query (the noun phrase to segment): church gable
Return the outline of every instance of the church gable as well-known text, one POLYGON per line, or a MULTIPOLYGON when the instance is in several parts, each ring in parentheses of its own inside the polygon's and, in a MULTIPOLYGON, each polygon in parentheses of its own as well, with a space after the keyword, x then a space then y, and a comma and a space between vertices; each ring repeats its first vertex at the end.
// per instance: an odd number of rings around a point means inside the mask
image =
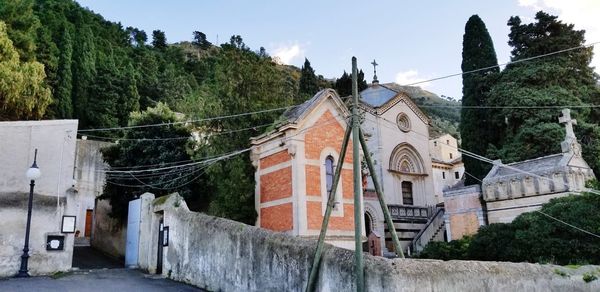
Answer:
POLYGON ((412 100, 407 93, 401 91, 397 91, 386 85, 374 84, 360 93, 360 99, 362 107, 367 111, 375 115, 382 115, 398 104, 401 103, 405 104, 413 113, 427 125, 430 123, 430 119, 412 100))
POLYGON ((282 231, 299 236, 314 236, 319 233, 329 196, 333 193, 332 186, 334 173, 337 169, 341 169, 341 178, 334 197, 334 206, 329 224, 327 241, 338 246, 351 247, 352 243, 354 206, 353 201, 353 192, 354 188, 352 165, 353 150, 352 145, 348 145, 344 160, 340 161, 340 150, 347 126, 346 118, 350 115, 335 91, 328 89, 319 92, 313 98, 283 114, 284 122, 279 124, 276 129, 252 140, 253 147, 251 157, 256 168, 255 179, 257 184, 255 191, 255 204, 258 215, 257 226, 278 231, 282 231))

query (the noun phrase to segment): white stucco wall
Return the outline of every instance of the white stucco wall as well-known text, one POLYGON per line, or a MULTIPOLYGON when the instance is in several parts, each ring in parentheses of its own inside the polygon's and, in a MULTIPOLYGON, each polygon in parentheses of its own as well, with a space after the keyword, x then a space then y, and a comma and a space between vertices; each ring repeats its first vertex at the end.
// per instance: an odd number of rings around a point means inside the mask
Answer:
MULTIPOLYGON (((428 126, 405 102, 401 101, 380 116, 369 113, 366 113, 367 117, 362 125, 362 128, 368 137, 369 151, 373 156, 379 177, 383 182, 382 187, 388 204, 402 204, 401 181, 411 181, 413 184, 413 205, 432 205, 437 203, 434 197, 431 160, 429 152, 429 141, 428 126), (414 176, 394 174, 388 171, 391 156, 394 148, 402 143, 408 143, 416 150, 423 162, 424 172, 427 176, 414 176), (405 113, 410 120, 411 128, 409 132, 403 132, 395 125, 396 117, 401 113, 405 113), (400 179, 396 178, 400 175, 400 179)), ((368 188, 374 189, 372 182, 369 180, 368 188)))
POLYGON ((461 154, 458 150, 458 144, 456 138, 448 134, 445 134, 441 136, 434 139, 431 139, 429 145, 432 158, 435 158, 439 160, 446 161, 451 161, 461 156, 461 154))
POLYGON ((29 182, 25 175, 26 170, 32 165, 34 154, 34 149, 38 149, 37 163, 42 173, 41 178, 36 181, 32 217, 29 268, 32 275, 46 274, 69 269, 71 265, 73 242, 73 234, 65 234, 65 251, 46 251, 45 244, 47 234, 60 234, 62 215, 76 215, 73 202, 73 193, 68 191, 72 187, 77 125, 77 120, 53 120, 51 121, 34 121, 0 122, 0 218, 6 218, 0 221, 0 276, 12 276, 18 271, 24 241, 29 189, 29 182))
POLYGON ((86 214, 86 210, 94 210, 95 201, 96 197, 102 194, 105 181, 105 173, 101 171, 107 167, 100 152, 101 148, 111 145, 111 143, 98 141, 77 139, 77 142, 75 167, 74 172, 75 186, 77 190, 76 195, 77 199, 74 203, 77 210, 77 215, 80 220, 78 220, 76 229, 80 231, 80 237, 85 236, 86 214))
MULTIPOLYGON (((185 282, 212 291, 304 291, 306 286, 316 246, 316 241, 304 239, 190 211, 181 197, 172 194, 169 198, 160 198, 142 208, 151 212, 143 212, 140 243, 156 242, 158 220, 163 217, 165 226, 169 226, 169 245, 163 248, 163 264, 162 275, 177 281, 185 282)), ((549 265, 521 263, 403 259, 388 259, 364 254, 365 291, 599 291, 600 281, 584 282, 581 276, 583 272, 597 270, 598 266, 586 266, 575 270, 549 265), (565 278, 554 271, 558 268, 571 276, 565 278)), ((315 291, 355 291, 354 252, 329 245, 325 245, 315 291)), ((156 272, 157 244, 147 245, 143 243, 140 247, 140 267, 156 272)), ((142 200, 149 199, 153 195, 144 194, 142 200)))

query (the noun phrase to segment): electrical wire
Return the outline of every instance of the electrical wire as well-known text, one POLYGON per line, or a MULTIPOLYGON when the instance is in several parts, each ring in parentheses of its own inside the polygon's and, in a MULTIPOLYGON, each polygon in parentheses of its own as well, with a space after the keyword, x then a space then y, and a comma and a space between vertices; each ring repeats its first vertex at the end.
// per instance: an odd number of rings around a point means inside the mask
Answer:
POLYGON ((501 64, 485 67, 464 72, 451 74, 443 76, 411 83, 402 86, 412 86, 420 84, 444 79, 459 76, 470 74, 491 69, 495 68, 524 62, 529 61, 536 59, 550 56, 579 49, 588 48, 600 43, 600 42, 595 42, 583 45, 569 48, 544 54, 530 57, 508 62, 501 64))
POLYGON ((174 122, 154 124, 137 125, 133 126, 114 127, 106 128, 86 129, 78 130, 78 132, 86 132, 109 131, 127 129, 133 129, 154 127, 158 127, 174 125, 194 123, 201 122, 219 120, 231 118, 240 117, 257 114, 272 112, 290 109, 300 105, 291 106, 269 109, 252 112, 246 112, 235 114, 219 116, 207 118, 192 120, 174 122))
MULTIPOLYGON (((99 139, 105 139, 115 141, 162 141, 177 140, 181 140, 196 139, 193 135, 177 137, 161 138, 123 138, 107 137, 99 136, 84 134, 77 134, 83 137, 89 137, 99 139)), ((264 124, 245 128, 232 130, 228 131, 218 132, 211 132, 206 135, 208 136, 216 136, 234 133, 237 133, 249 130, 255 130, 261 128, 267 127, 273 125, 273 123, 267 123, 269 124, 264 124)))
POLYGON ((539 210, 534 211, 537 212, 551 219, 561 223, 577 230, 585 233, 592 236, 597 237, 595 238, 600 238, 600 235, 598 235, 584 229, 580 228, 576 226, 554 217, 539 210))

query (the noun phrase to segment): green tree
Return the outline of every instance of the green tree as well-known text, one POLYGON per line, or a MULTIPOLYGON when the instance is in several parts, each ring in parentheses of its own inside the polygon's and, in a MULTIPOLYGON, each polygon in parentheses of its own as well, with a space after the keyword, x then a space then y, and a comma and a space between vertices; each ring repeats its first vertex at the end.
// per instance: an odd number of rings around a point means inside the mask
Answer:
MULTIPOLYGON (((111 215, 122 219, 126 218, 129 201, 146 192, 151 192, 158 197, 177 192, 187 199, 191 199, 196 195, 198 167, 177 167, 160 170, 150 170, 175 166, 174 162, 189 161, 191 158, 188 152, 188 147, 192 140, 190 129, 183 125, 178 124, 162 127, 149 127, 129 129, 125 130, 123 139, 116 144, 102 150, 103 157, 112 170, 136 170, 132 174, 114 173, 108 173, 106 178, 107 182, 101 199, 109 199, 112 208, 111 215), (190 139, 181 138, 189 137, 190 139)), ((170 123, 180 121, 172 111, 164 104, 158 103, 156 107, 150 108, 143 112, 133 112, 128 125, 135 126, 164 123, 170 123)))
MULTIPOLYGON (((207 62, 211 64, 212 72, 204 81, 201 87, 192 95, 187 96, 186 101, 180 106, 181 110, 199 118, 204 118, 270 109, 291 105, 295 87, 289 83, 287 71, 273 62, 270 57, 260 56, 235 40, 233 44, 225 44, 220 51, 207 62)), ((227 160, 218 162, 207 169, 206 184, 202 192, 212 194, 208 210, 211 214, 251 224, 255 222, 254 193, 255 188, 254 175, 255 170, 251 163, 248 151, 227 160)), ((282 112, 271 112, 254 115, 215 120, 197 126, 199 131, 204 133, 195 154, 197 158, 224 154, 248 148, 250 138, 260 134, 265 128, 246 129, 253 127, 273 123, 282 112)))
POLYGON ((203 50, 209 49, 212 45, 207 39, 206 34, 205 34, 202 32, 198 31, 194 31, 193 33, 193 37, 194 39, 192 42, 192 44, 203 50))
POLYGON ((86 128, 90 127, 90 118, 88 115, 90 109, 88 108, 89 102, 89 97, 91 93, 90 89, 94 82, 96 75, 96 49, 93 34, 91 28, 87 26, 78 27, 78 34, 76 40, 77 46, 74 47, 72 68, 73 86, 72 100, 74 109, 74 117, 79 118, 79 128, 86 128))
POLYGON ((51 101, 51 94, 44 81, 45 76, 44 67, 41 63, 35 62, 21 62, 17 51, 12 42, 8 36, 6 25, 0 21, 0 120, 38 119, 42 117, 51 101))
MULTIPOLYGON (((478 15, 472 15, 465 25, 465 32, 463 37, 462 72, 466 72, 498 65, 497 59, 493 43, 485 24, 478 15)), ((488 111, 480 108, 461 108, 461 122, 459 127, 461 138, 462 148, 481 155, 486 155, 488 144, 494 143, 494 129, 489 128, 488 111)), ((463 91, 462 106, 469 107, 485 106, 489 88, 488 75, 499 72, 498 66, 488 69, 463 75, 463 91)), ((479 179, 483 179, 490 168, 487 164, 472 158, 464 156, 463 160, 466 171, 479 179)), ((474 184, 479 182, 474 178, 466 176, 466 184, 474 184)))
MULTIPOLYGON (((540 109, 535 106, 562 106, 596 104, 600 101, 600 89, 597 85, 598 77, 590 66, 592 55, 591 48, 582 48, 564 53, 510 65, 497 78, 489 93, 487 104, 491 106, 516 106, 521 108, 506 108, 492 111, 490 118, 493 127, 502 137, 494 146, 488 149, 488 155, 502 158, 504 162, 509 162, 528 159, 559 152, 560 148, 559 143, 564 137, 564 130, 556 123, 561 110, 556 108, 540 109)), ((518 17, 512 17, 508 23, 511 29, 509 44, 513 47, 512 60, 516 61, 526 58, 584 45, 584 31, 574 30, 572 24, 564 24, 555 17, 538 11, 535 23, 523 24, 518 17)), ((595 113, 584 107, 572 109, 574 115, 582 126, 576 128, 579 138, 598 132, 592 128, 598 123, 595 113)), ((595 145, 585 145, 584 158, 589 159, 594 170, 599 172, 600 166, 594 162, 600 154, 595 145)))
POLYGON ((160 30, 154 30, 152 33, 153 38, 152 42, 152 46, 157 49, 161 50, 165 50, 167 47, 167 42, 165 32, 160 30))
POLYGON ((301 69, 301 74, 299 82, 299 94, 304 100, 311 97, 319 91, 318 80, 314 70, 311 66, 309 60, 305 57, 305 61, 301 69))
POLYGON ((73 44, 70 30, 66 28, 64 30, 62 39, 60 45, 60 53, 58 71, 57 73, 58 77, 58 82, 54 94, 54 98, 55 102, 52 106, 55 118, 68 119, 73 117, 72 90, 72 68, 73 44))
MULTIPOLYGON (((342 97, 348 96, 352 95, 352 76, 345 71, 340 78, 336 79, 334 86, 338 94, 342 97)), ((367 88, 368 86, 364 76, 364 72, 360 69, 357 74, 357 83, 359 92, 367 88)))
POLYGON ((33 12, 33 0, 0 0, 0 20, 6 23, 8 36, 12 41, 22 61, 28 61, 35 60, 36 40, 37 31, 40 26, 39 20, 33 12))

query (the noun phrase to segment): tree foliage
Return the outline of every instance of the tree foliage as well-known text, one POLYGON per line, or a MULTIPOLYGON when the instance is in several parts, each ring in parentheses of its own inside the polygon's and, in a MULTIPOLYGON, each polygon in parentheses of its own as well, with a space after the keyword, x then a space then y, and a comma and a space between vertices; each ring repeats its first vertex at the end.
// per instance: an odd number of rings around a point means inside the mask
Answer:
POLYGON ((51 101, 50 91, 46 86, 44 80, 45 76, 44 67, 41 63, 33 61, 24 62, 20 61, 19 54, 8 37, 6 25, 0 21, 0 120, 36 119, 42 117, 51 101))
MULTIPOLYGON (((286 71, 281 67, 276 65, 270 57, 253 52, 245 45, 240 37, 234 36, 231 43, 223 45, 221 49, 203 61, 206 67, 210 67, 212 74, 205 79, 197 92, 184 100, 179 107, 190 115, 199 118, 204 118, 277 108, 292 105, 296 87, 290 82, 286 71)), ((251 164, 248 152, 247 152, 211 166, 207 171, 206 183, 204 192, 212 195, 208 213, 252 224, 256 217, 254 205, 254 168, 251 164)), ((283 111, 215 120, 199 126, 199 131, 206 133, 195 154, 195 159, 228 153, 248 148, 250 137, 259 135, 265 128, 252 126, 272 124, 283 111), (238 131, 249 128, 250 130, 238 131)))
MULTIPOLYGON (((276 108, 299 103, 308 96, 299 97, 299 84, 302 71, 292 66, 279 65, 271 59, 263 47, 254 53, 244 42, 241 36, 234 34, 228 42, 218 47, 211 44, 204 33, 195 31, 191 42, 169 44, 164 31, 156 30, 149 34, 142 30, 108 21, 72 0, 30 0, 8 1, 0 0, 0 19, 8 22, 8 38, 0 39, 0 44, 8 44, 13 36, 20 41, 15 50, 3 50, 0 56, 0 103, 0 119, 39 118, 78 118, 80 128, 90 129, 156 122, 172 119, 168 117, 145 118, 166 104, 189 118, 203 118, 276 108), (129 113, 147 109, 140 118, 129 113), (18 94, 23 88, 33 89, 24 94, 18 94), (21 80, 26 72, 29 79, 21 80), (20 61, 18 52, 24 52, 20 61), (44 110, 51 103, 50 111, 44 110)), ((158 164, 184 157, 199 159, 209 156, 216 156, 249 147, 249 138, 261 133, 267 124, 273 124, 282 111, 193 124, 202 141, 192 147, 192 156, 183 145, 178 145, 170 151, 159 144, 137 143, 133 140, 122 140, 117 147, 104 153, 112 167, 158 164), (143 145, 149 145, 150 149, 160 149, 172 156, 138 157, 143 145)), ((218 215, 254 224, 254 169, 246 152, 240 155, 213 165, 198 179, 204 183, 191 186, 190 193, 201 192, 210 196, 190 196, 187 205, 218 215)), ((123 216, 126 211, 128 199, 146 189, 135 188, 119 190, 113 185, 107 187, 106 198, 111 198, 115 215, 123 216), (124 197, 116 197, 122 190, 124 197)), ((103 137, 110 141, 116 138, 172 137, 169 132, 120 131, 90 132, 90 136, 103 137)), ((311 96, 320 88, 332 85, 321 76, 315 76, 311 67, 311 96)), ((152 192, 163 194, 156 188, 152 192)))
MULTIPOLYGON (((348 96, 352 95, 352 75, 347 73, 345 70, 340 78, 336 79, 334 86, 338 94, 342 97, 348 96)), ((357 83, 359 92, 367 88, 368 86, 364 76, 364 72, 360 69, 357 74, 357 83)))
MULTIPOLYGON (((466 149, 496 159, 501 158, 505 163, 524 160, 560 152, 560 142, 564 137, 564 129, 558 123, 561 108, 572 106, 573 115, 578 121, 576 133, 584 149, 583 153, 584 157, 596 172, 600 172, 600 165, 597 157, 600 156, 599 146, 595 139, 600 131, 597 127, 600 121, 598 109, 586 106, 600 103, 600 89, 597 76, 590 65, 592 57, 592 48, 584 48, 585 40, 583 31, 575 30, 572 24, 565 24, 556 17, 540 11, 536 14, 535 23, 522 24, 520 17, 511 17, 508 23, 510 28, 509 43, 512 47, 512 62, 569 49, 571 50, 509 65, 502 72, 496 73, 491 69, 463 76, 463 105, 486 106, 490 109, 464 109, 461 124, 462 147, 466 149)), ((463 60, 463 72, 487 66, 495 65, 496 61, 490 42, 475 42, 465 33, 463 60), (474 55, 488 61, 478 63, 472 60, 474 55)), ((468 158, 465 158, 466 171, 477 172, 468 158)), ((476 175, 480 178, 487 172, 483 169, 476 175)), ((477 26, 477 31, 482 31, 481 26, 477 26)))
MULTIPOLYGON (((463 48, 461 69, 465 72, 498 65, 497 59, 492 40, 484 23, 478 15, 472 15, 465 25, 465 33, 463 37, 463 48)), ((488 111, 480 108, 461 108, 460 134, 462 139, 462 148, 477 154, 485 155, 489 144, 494 142, 494 136, 495 129, 489 127, 488 111)), ((499 72, 498 67, 488 69, 463 75, 463 91, 462 106, 469 107, 485 106, 489 88, 489 75, 499 72)), ((491 167, 482 162, 463 155, 463 160, 466 170, 478 179, 483 179, 491 167)), ((466 180, 467 184, 477 183, 477 179, 467 176, 466 180)))
MULTIPOLYGON (((301 74, 299 82, 299 96, 305 96, 310 98, 319 91, 319 86, 317 77, 315 74, 315 72, 307 58, 305 58, 305 61, 301 69, 301 74)), ((308 98, 303 98, 306 99, 308 98)))
MULTIPOLYGON (((137 171, 147 169, 156 169, 175 166, 174 162, 190 161, 191 157, 188 151, 192 138, 190 129, 180 124, 161 127, 149 127, 128 129, 124 131, 124 138, 118 143, 103 149, 103 157, 112 170, 130 170, 137 171), (182 139, 189 136, 189 139, 182 139)), ((158 170, 132 173, 108 173, 102 199, 109 199, 112 207, 111 215, 118 218, 125 218, 129 201, 146 192, 151 192, 157 197, 177 192, 185 198, 193 201, 198 194, 198 171, 190 168, 181 167, 167 170, 158 170)), ((170 123, 180 121, 172 111, 164 103, 158 103, 156 107, 150 108, 142 112, 135 112, 130 115, 129 126, 136 126, 163 123, 170 123)))
POLYGON ((596 234, 600 234, 600 196, 589 193, 553 199, 543 205, 540 211, 544 213, 534 212, 521 214, 511 223, 497 223, 481 227, 477 234, 471 237, 452 241, 448 243, 437 243, 428 245, 419 256, 424 258, 476 260, 499 261, 552 263, 564 265, 569 264, 600 264, 600 239, 583 232, 551 218, 556 218, 579 228, 596 234))

